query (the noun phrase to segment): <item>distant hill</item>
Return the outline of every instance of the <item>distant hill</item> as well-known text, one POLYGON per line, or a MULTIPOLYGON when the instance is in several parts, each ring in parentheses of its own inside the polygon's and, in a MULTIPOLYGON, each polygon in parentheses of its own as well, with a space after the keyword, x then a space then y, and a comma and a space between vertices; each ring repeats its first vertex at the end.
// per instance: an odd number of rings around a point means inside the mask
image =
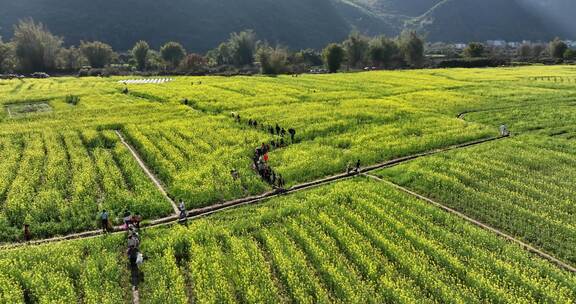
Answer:
MULTIPOLYGON (((67 43, 76 43, 81 40, 99 39, 108 42, 118 49, 129 49, 138 39, 145 39, 156 47, 167 41, 173 40, 182 42, 187 48, 198 51, 204 51, 215 46, 227 38, 231 32, 247 29, 254 29, 260 37, 268 40, 273 43, 280 42, 295 48, 312 47, 320 47, 329 42, 342 39, 350 32, 352 22, 344 18, 356 15, 358 9, 350 6, 337 9, 331 0, 291 0, 287 1, 265 0, 100 0, 0 0, 0 25, 4 37, 11 36, 13 24, 20 18, 31 17, 46 24, 51 31, 66 38, 67 43)), ((379 18, 372 19, 364 18, 368 22, 382 23, 379 18)))
POLYGON ((520 0, 519 2, 528 9, 540 13, 539 16, 544 23, 550 24, 551 28, 561 32, 560 34, 576 40, 576 0, 520 0))
POLYGON ((427 33, 427 39, 433 41, 443 40, 448 41, 483 41, 493 39, 502 39, 515 41, 530 40, 547 40, 553 38, 557 33, 534 12, 521 5, 518 1, 510 0, 446 0, 439 3, 423 15, 412 21, 418 29, 427 33))
POLYGON ((21 18, 31 17, 46 24, 51 31, 66 38, 66 44, 77 44, 81 40, 103 40, 120 50, 129 49, 138 40, 143 39, 148 41, 156 48, 167 41, 174 40, 182 42, 189 50, 202 52, 214 47, 227 38, 231 32, 247 29, 254 29, 260 38, 273 43, 279 43, 295 48, 320 48, 329 42, 342 40, 353 29, 372 35, 379 34, 395 35, 405 28, 415 28, 426 34, 430 41, 465 41, 495 39, 518 40, 548 40, 557 35, 573 38, 576 28, 576 3, 572 0, 331 0, 120 0, 0 0, 0 36, 11 38, 13 25, 21 18))

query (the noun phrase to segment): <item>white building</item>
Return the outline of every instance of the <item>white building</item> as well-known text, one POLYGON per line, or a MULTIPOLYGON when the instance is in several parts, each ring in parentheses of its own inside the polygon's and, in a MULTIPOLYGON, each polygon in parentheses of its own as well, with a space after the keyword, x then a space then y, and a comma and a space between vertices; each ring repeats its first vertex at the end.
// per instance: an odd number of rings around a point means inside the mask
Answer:
POLYGON ((488 46, 495 47, 505 47, 507 44, 508 43, 504 40, 489 40, 485 42, 488 46))

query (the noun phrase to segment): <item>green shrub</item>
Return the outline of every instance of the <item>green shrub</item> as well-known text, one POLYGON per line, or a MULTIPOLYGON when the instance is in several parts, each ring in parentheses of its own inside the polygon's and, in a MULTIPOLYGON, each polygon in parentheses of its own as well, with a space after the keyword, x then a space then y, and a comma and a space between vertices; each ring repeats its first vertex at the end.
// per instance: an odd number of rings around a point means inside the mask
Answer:
POLYGON ((77 105, 80 101, 80 96, 74 95, 67 95, 65 98, 65 102, 72 105, 77 105))

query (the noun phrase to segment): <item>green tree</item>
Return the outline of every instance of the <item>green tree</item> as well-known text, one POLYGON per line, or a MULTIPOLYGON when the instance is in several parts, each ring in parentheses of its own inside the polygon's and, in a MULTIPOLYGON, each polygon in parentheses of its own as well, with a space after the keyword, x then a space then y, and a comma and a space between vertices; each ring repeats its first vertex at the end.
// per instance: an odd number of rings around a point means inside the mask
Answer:
POLYGON ((208 62, 207 58, 199 54, 192 53, 187 55, 181 62, 180 66, 180 70, 186 72, 192 73, 199 74, 207 72, 208 66, 208 62))
POLYGON ((57 65, 57 57, 62 47, 63 40, 59 37, 55 36, 48 31, 41 23, 37 24, 31 19, 19 20, 19 22, 15 27, 13 41, 15 54, 21 69, 26 72, 43 71, 51 71, 55 69, 57 65))
POLYGON ((258 48, 256 55, 256 60, 260 63, 261 67, 261 73, 269 75, 274 75, 284 73, 287 71, 288 55, 288 51, 280 46, 272 47, 268 45, 263 45, 258 48))
POLYGON ((517 54, 520 58, 525 59, 527 59, 533 57, 533 50, 531 45, 527 43, 523 43, 525 44, 520 45, 517 50, 517 54))
POLYGON ((230 38, 228 44, 230 51, 231 56, 235 65, 239 66, 252 65, 254 61, 256 51, 258 42, 255 33, 251 30, 247 30, 239 33, 232 33, 230 38))
POLYGON ((369 56, 371 61, 373 65, 379 67, 386 66, 390 66, 393 60, 400 52, 400 51, 396 42, 384 36, 379 36, 374 38, 370 41, 369 48, 369 56))
POLYGON ((132 50, 132 54, 137 64, 138 70, 143 71, 146 69, 148 53, 149 53, 150 48, 147 42, 142 40, 136 43, 132 50))
POLYGON ((369 38, 360 34, 359 32, 352 32, 348 37, 343 43, 347 56, 348 67, 357 68, 365 65, 368 53, 369 47, 369 38))
POLYGON ((0 73, 4 73, 9 71, 10 69, 8 66, 9 59, 13 56, 13 48, 12 44, 8 43, 4 43, 0 36, 0 73))
POLYGON ((464 55, 469 58, 478 58, 483 56, 485 52, 485 48, 483 44, 478 42, 470 42, 464 50, 464 55))
POLYGON ((303 64, 309 67, 315 66, 319 66, 323 65, 322 53, 312 49, 305 49, 299 51, 294 55, 294 59, 295 63, 298 63, 303 64))
POLYGON ((564 57, 564 54, 568 48, 567 44, 559 38, 555 38, 554 40, 550 42, 548 47, 549 49, 550 54, 552 57, 560 59, 564 57))
POLYGON ((111 46, 105 43, 99 41, 95 41, 89 42, 81 41, 80 50, 83 55, 86 59, 92 68, 103 68, 109 64, 110 64, 113 59, 115 54, 111 46))
POLYGON ((176 68, 184 58, 186 55, 186 51, 183 46, 179 43, 175 42, 168 42, 160 49, 160 53, 163 60, 169 64, 171 68, 176 68))
POLYGON ((84 58, 80 50, 74 46, 67 48, 62 49, 59 56, 58 65, 59 68, 64 70, 69 71, 79 70, 84 64, 84 58))
POLYGON ((233 64, 233 60, 229 43, 227 42, 222 42, 218 47, 207 52, 206 56, 208 60, 211 65, 228 65, 233 64))
POLYGON ((564 59, 571 60, 576 60, 576 50, 568 48, 564 53, 564 59))
POLYGON ((422 38, 414 31, 403 31, 398 40, 399 46, 402 54, 405 60, 408 64, 412 66, 417 67, 421 66, 424 62, 424 42, 422 38))
POLYGON ((538 58, 542 55, 546 48, 546 46, 542 44, 534 44, 532 47, 532 55, 534 58, 538 58))
POLYGON ((340 68, 345 58, 345 51, 342 46, 338 44, 332 43, 327 46, 323 51, 324 61, 330 73, 336 73, 340 68))
POLYGON ((161 57, 160 52, 155 50, 151 50, 148 52, 147 61, 147 68, 153 70, 164 70, 166 67, 165 63, 161 57))

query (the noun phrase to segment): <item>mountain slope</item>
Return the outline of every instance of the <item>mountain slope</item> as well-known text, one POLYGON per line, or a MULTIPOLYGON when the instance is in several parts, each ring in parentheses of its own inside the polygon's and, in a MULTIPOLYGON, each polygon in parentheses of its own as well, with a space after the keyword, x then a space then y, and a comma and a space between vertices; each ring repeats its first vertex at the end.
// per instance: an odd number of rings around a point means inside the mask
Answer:
POLYGON ((441 0, 347 0, 349 1, 373 11, 381 14, 417 17, 425 13, 437 4, 443 1, 441 0))
POLYGON ((375 28, 382 32, 387 26, 379 18, 371 17, 348 4, 336 8, 331 0, 292 0, 288 1, 266 0, 174 0, 167 1, 149 0, 20 0, 1 0, 0 20, 1 36, 11 37, 12 26, 20 18, 31 17, 46 24, 51 31, 66 38, 66 43, 75 44, 79 41, 96 39, 106 41, 118 49, 128 49, 139 39, 148 40, 155 48, 169 40, 181 41, 189 50, 204 51, 215 46, 228 37, 231 32, 254 28, 260 38, 266 39, 272 43, 280 42, 295 48, 320 47, 332 41, 341 40, 358 24, 375 28), (355 20, 350 17, 359 15, 363 17, 355 20))
POLYGON ((20 19, 30 17, 46 24, 51 31, 66 38, 66 44, 78 44, 80 40, 101 40, 109 43, 117 50, 127 50, 139 39, 148 40, 155 49, 168 40, 180 41, 188 50, 202 52, 215 47, 232 32, 247 29, 254 29, 260 38, 294 48, 320 48, 330 42, 341 41, 352 29, 371 35, 381 34, 396 35, 404 28, 413 28, 427 34, 428 41, 480 41, 492 39, 521 40, 547 40, 557 36, 576 38, 576 1, 570 0, 329 0, 133 0, 0 0, 0 35, 6 40, 11 37, 13 25, 20 19))
POLYGON ((547 24, 534 12, 521 5, 515 0, 444 0, 426 13, 411 22, 421 31, 427 33, 428 40, 435 41, 483 41, 493 39, 502 39, 511 41, 534 40, 547 40, 553 38, 557 33, 556 29, 547 24))
POLYGON ((576 39, 576 1, 572 0, 519 0, 519 3, 525 7, 525 8, 538 13, 541 20, 545 23, 550 24, 551 27, 559 32, 559 35, 576 39))

